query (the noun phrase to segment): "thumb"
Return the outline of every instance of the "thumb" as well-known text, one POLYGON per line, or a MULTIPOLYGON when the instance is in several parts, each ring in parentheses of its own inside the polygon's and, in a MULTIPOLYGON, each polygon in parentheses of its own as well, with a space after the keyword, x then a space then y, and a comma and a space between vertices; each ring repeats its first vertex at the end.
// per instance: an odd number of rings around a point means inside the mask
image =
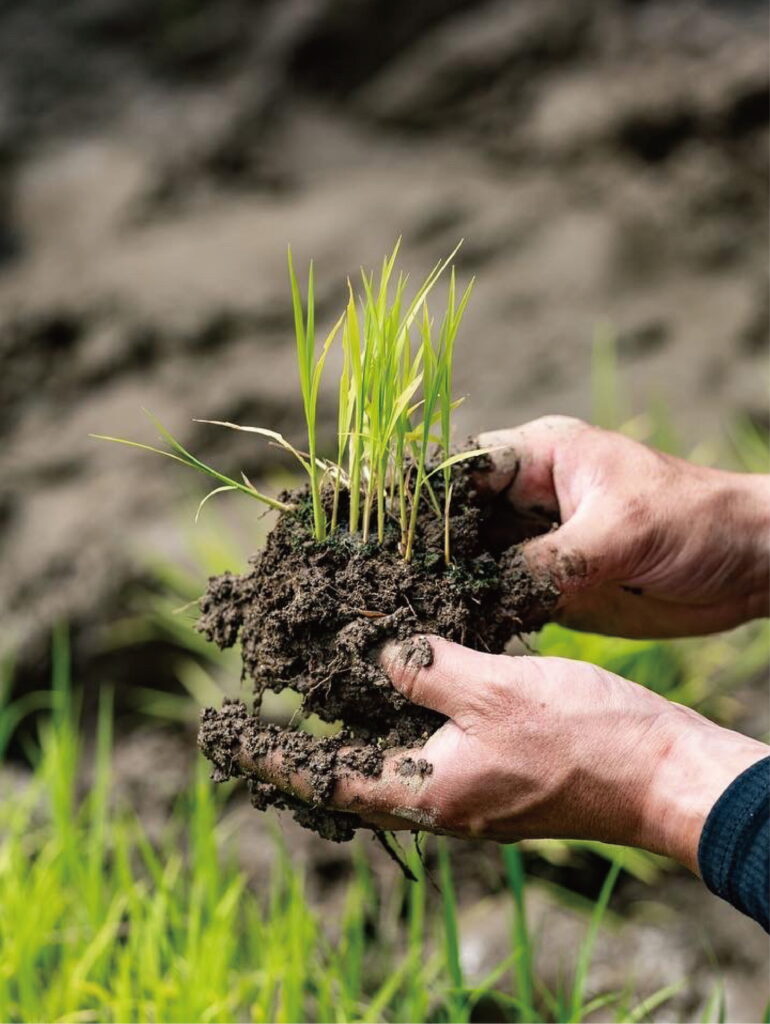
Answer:
POLYGON ((476 473, 476 483, 481 492, 491 496, 502 495, 520 512, 537 508, 547 511, 551 519, 558 518, 560 503, 554 478, 554 470, 559 452, 578 443, 581 436, 594 429, 572 417, 553 415, 543 417, 512 429, 486 432, 478 436, 478 444, 489 449, 489 468, 483 473, 476 473))
POLYGON ((436 636, 417 635, 405 642, 390 641, 379 653, 379 663, 395 688, 412 702, 431 709, 461 722, 469 708, 477 702, 479 693, 483 692, 488 682, 500 670, 497 656, 473 650, 436 636))

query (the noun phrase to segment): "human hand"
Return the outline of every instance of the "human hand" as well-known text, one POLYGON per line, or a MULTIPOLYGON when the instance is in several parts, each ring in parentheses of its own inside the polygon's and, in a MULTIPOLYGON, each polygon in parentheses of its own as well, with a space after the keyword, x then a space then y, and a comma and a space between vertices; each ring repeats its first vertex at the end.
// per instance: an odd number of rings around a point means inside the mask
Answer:
MULTIPOLYGON (((671 856, 697 872, 697 841, 711 806, 734 778, 769 751, 763 744, 717 726, 688 709, 671 703, 640 686, 591 665, 557 658, 511 657, 477 652, 438 638, 425 638, 433 658, 408 659, 409 645, 389 644, 379 660, 396 688, 414 702, 445 714, 448 720, 421 748, 388 753, 381 776, 370 779, 351 771, 338 780, 329 807, 356 814, 372 826, 387 829, 420 829, 459 836, 510 842, 525 838, 570 837, 633 845, 671 856)), ((243 748, 236 756, 243 771, 308 801, 313 791, 309 771, 287 769, 277 751, 257 759, 243 748)))
POLYGON ((665 637, 702 634, 725 629, 768 613, 770 600, 770 477, 727 472, 690 464, 627 438, 568 417, 548 416, 514 429, 481 434, 479 444, 491 447, 492 470, 477 478, 479 490, 531 523, 560 522, 559 528, 525 542, 519 550, 528 569, 559 594, 552 618, 574 628, 630 637, 665 637))

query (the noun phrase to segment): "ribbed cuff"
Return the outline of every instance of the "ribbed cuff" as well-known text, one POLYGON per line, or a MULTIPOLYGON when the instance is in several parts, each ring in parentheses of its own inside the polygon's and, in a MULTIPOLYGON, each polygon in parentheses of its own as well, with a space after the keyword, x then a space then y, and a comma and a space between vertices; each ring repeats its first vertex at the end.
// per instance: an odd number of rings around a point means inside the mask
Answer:
POLYGON ((702 878, 710 890, 761 924, 766 931, 770 930, 770 756, 751 766, 733 781, 717 801, 708 816, 699 841, 698 860, 702 878))

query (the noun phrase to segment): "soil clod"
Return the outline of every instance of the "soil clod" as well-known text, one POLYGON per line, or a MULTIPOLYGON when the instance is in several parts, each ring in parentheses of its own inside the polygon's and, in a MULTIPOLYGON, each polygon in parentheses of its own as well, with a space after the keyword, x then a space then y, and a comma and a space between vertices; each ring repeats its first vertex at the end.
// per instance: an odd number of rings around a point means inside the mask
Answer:
POLYGON ((424 758, 415 759, 408 756, 398 762, 396 769, 399 775, 405 778, 415 778, 422 779, 433 774, 433 765, 424 758))
MULTIPOLYGON (((485 512, 470 484, 466 468, 455 473, 453 511, 450 523, 453 563, 447 567, 442 557, 443 525, 427 502, 420 518, 420 543, 411 562, 407 563, 398 548, 398 526, 387 530, 382 543, 364 543, 344 530, 346 508, 340 507, 341 529, 324 542, 315 542, 309 529, 306 490, 284 495, 299 511, 281 514, 265 545, 242 576, 228 573, 212 578, 200 603, 199 631, 223 649, 240 641, 244 676, 253 682, 254 712, 242 702, 226 702, 220 710, 204 710, 198 744, 212 762, 214 779, 246 777, 255 806, 288 808, 302 824, 338 841, 350 838, 362 822, 354 815, 327 811, 338 779, 351 774, 373 777, 380 775, 385 750, 421 746, 445 720, 440 714, 409 702, 392 684, 370 653, 390 640, 401 642, 403 662, 417 668, 429 668, 434 656, 427 634, 437 635, 479 650, 501 653, 512 634, 541 625, 557 600, 554 588, 534 581, 523 562, 512 551, 496 554, 485 545, 485 512), (262 694, 289 688, 302 695, 301 711, 343 726, 337 735, 317 739, 300 730, 285 731, 259 718, 262 694)), ((434 768, 427 760, 405 757, 397 769, 403 777, 425 778, 434 768)))
POLYGON ((432 665, 434 656, 432 647, 427 637, 421 636, 411 638, 402 648, 401 655, 404 665, 416 668, 427 668, 432 665))

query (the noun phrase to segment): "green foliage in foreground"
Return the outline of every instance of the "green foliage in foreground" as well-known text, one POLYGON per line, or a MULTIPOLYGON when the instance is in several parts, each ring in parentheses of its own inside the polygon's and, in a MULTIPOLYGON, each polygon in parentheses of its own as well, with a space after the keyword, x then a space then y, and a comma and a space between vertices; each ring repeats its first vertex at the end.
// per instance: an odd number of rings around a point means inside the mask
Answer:
POLYGON ((69 686, 66 638, 62 632, 55 641, 52 713, 41 725, 32 780, 15 797, 0 804, 0 1019, 12 1021, 424 1021, 466 1021, 480 1004, 494 1002, 495 1019, 577 1021, 601 1007, 610 1008, 615 1020, 640 1021, 679 990, 674 985, 635 1005, 627 993, 595 995, 587 982, 593 947, 619 868, 612 866, 586 926, 585 939, 557 992, 546 989, 534 971, 534 941, 527 924, 526 885, 521 856, 514 846, 501 851, 511 899, 510 953, 480 982, 470 985, 466 979, 449 847, 438 844, 438 892, 413 849, 408 855, 419 880, 415 885, 398 878, 390 893, 379 893, 360 845, 354 857, 356 868, 335 921, 324 921, 307 899, 302 876, 276 838, 273 870, 260 892, 253 892, 246 877, 222 852, 219 831, 220 801, 201 766, 188 793, 183 794, 163 840, 153 846, 133 813, 113 808, 110 797, 112 709, 109 699, 101 700, 90 788, 84 798, 77 794, 84 760, 69 686))

